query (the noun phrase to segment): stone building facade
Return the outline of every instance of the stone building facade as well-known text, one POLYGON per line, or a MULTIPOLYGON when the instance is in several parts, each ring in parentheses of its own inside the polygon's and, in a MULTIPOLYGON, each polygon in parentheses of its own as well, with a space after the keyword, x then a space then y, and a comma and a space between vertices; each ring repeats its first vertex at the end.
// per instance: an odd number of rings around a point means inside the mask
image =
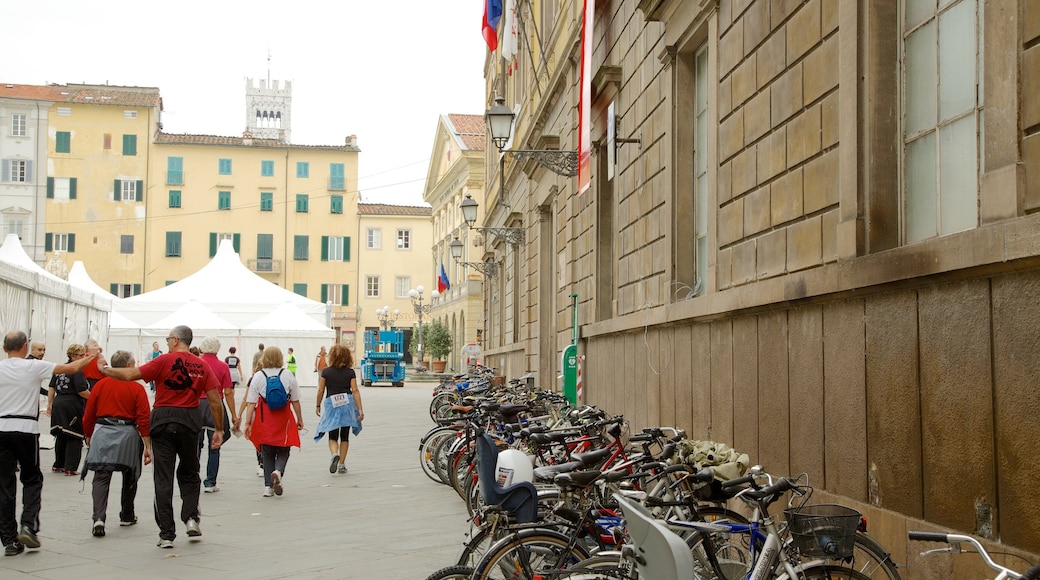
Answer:
MULTIPOLYGON (((506 272, 496 282, 506 303, 505 341, 486 352, 512 376, 536 368, 542 386, 553 386, 563 347, 571 341, 570 296, 577 293, 585 399, 628 417, 635 427, 664 423, 686 428, 692 436, 727 442, 778 475, 807 473, 818 495, 859 507, 899 562, 920 563, 904 531, 934 527, 976 533, 1017 549, 1040 552, 1040 530, 1029 477, 1040 465, 1037 453, 1040 364, 1034 346, 1040 338, 1040 218, 1034 213, 1040 203, 1040 97, 1036 93, 1040 45, 1040 5, 1024 0, 893 2, 810 0, 599 0, 593 11, 591 78, 592 179, 590 189, 579 196, 577 182, 507 153, 504 197, 491 178, 482 205, 485 225, 524 227, 526 242, 515 249, 487 239, 506 272)), ((488 104, 499 94, 518 114, 509 149, 577 149, 582 7, 580 0, 520 4, 522 26, 516 67, 491 54, 486 68, 488 104)), ((490 178, 497 170, 493 149, 487 155, 490 178)))

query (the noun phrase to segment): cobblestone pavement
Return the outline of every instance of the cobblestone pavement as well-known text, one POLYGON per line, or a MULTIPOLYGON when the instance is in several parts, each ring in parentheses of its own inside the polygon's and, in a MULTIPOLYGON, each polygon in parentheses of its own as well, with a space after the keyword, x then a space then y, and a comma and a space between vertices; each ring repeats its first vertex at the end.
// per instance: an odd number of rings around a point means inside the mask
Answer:
MULTIPOLYGON (((201 539, 190 542, 181 526, 173 550, 157 548, 158 532, 151 509, 153 491, 151 467, 145 466, 136 503, 140 523, 130 527, 118 527, 120 475, 114 475, 109 504, 107 536, 100 538, 91 537, 91 473, 85 481, 50 472, 54 451, 41 449, 41 464, 46 468, 40 536, 42 547, 13 557, 0 557, 0 578, 74 578, 78 580, 122 578, 271 578, 420 579, 455 561, 468 527, 464 505, 452 489, 426 478, 418 463, 418 441, 432 425, 428 412, 432 383, 410 383, 403 388, 368 387, 361 390, 366 416, 363 432, 353 439, 345 475, 328 474, 329 456, 326 441, 313 442, 315 388, 302 389, 305 426, 302 449, 293 449, 284 478, 284 496, 262 498, 263 480, 256 475, 255 452, 246 438, 234 438, 222 448, 218 493, 202 494, 201 539)), ((47 417, 42 417, 41 430, 47 432, 47 417)), ((175 511, 179 513, 179 496, 174 499, 175 511)))

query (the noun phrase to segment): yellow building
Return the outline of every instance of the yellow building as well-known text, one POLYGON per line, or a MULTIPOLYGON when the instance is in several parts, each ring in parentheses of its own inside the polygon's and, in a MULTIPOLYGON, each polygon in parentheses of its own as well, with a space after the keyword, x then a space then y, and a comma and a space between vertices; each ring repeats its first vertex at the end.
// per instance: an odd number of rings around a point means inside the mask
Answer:
POLYGON ((149 135, 159 121, 161 103, 158 89, 69 84, 44 86, 16 85, 5 87, 4 96, 17 96, 47 104, 49 113, 46 117, 46 158, 37 160, 38 180, 45 185, 45 202, 37 216, 43 227, 43 244, 47 259, 64 262, 66 268, 77 260, 83 261, 96 282, 119 297, 141 293, 146 239, 145 184, 148 180, 149 135))
POLYGON ((459 210, 459 205, 468 195, 482 200, 484 196, 484 154, 486 141, 483 117, 479 115, 447 114, 439 117, 423 197, 432 206, 433 226, 433 256, 436 264, 442 264, 451 287, 434 301, 432 316, 446 325, 452 335, 454 348, 450 364, 463 371, 465 367, 460 357, 460 348, 466 345, 483 346, 485 332, 484 301, 485 275, 493 279, 493 272, 482 273, 468 263, 483 262, 484 256, 475 231, 468 230, 459 210), (464 244, 462 255, 457 262, 451 255, 450 245, 456 239, 464 244))
MULTIPOLYGON (((335 328, 341 333, 355 331, 355 311, 351 286, 357 278, 353 235, 358 231, 356 206, 359 147, 355 136, 348 136, 342 145, 291 145, 291 84, 246 81, 246 125, 242 137, 163 133, 159 89, 96 85, 4 86, 0 98, 23 125, 28 117, 19 103, 41 104, 40 123, 47 122, 46 157, 13 151, 10 157, 25 167, 26 184, 38 183, 36 196, 47 198, 39 215, 46 260, 82 261, 92 279, 118 296, 125 297, 153 290, 192 274, 210 261, 221 239, 230 238, 245 264, 260 276, 310 299, 331 303, 335 328)), ((33 256, 35 236, 26 245, 33 256)), ((14 217, 4 224, 13 229, 14 217)))
MULTIPOLYGON (((387 307, 390 327, 405 331, 406 353, 417 329, 419 314, 409 294, 411 290, 423 287, 423 304, 429 306, 433 292, 437 290, 437 275, 431 258, 432 228, 430 208, 369 203, 359 203, 357 207, 359 248, 358 253, 358 296, 359 330, 380 328, 381 323, 377 311, 387 307)), ((363 336, 356 336, 355 356, 359 359, 363 353, 363 336)), ((423 312, 423 323, 430 322, 429 313, 423 312)), ((349 338, 341 336, 341 340, 349 346, 349 338)), ((413 358, 408 353, 405 360, 411 363, 413 358)))

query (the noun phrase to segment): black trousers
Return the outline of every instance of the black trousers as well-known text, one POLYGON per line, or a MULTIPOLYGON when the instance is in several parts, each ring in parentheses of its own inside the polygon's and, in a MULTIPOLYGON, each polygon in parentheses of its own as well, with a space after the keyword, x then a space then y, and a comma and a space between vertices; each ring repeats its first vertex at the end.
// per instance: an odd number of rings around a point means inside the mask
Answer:
POLYGON ((6 546, 15 541, 18 531, 18 522, 16 518, 16 495, 17 491, 16 466, 20 466, 20 477, 23 489, 21 524, 38 533, 43 481, 39 458, 39 434, 16 432, 0 432, 0 541, 6 546))
POLYGON ((82 456, 83 442, 82 438, 59 430, 55 432, 55 442, 54 449, 55 457, 54 468, 65 471, 78 471, 80 466, 80 461, 82 456))
POLYGON ((155 492, 154 510, 156 523, 160 530, 160 539, 174 540, 176 536, 176 525, 173 508, 174 476, 178 485, 182 502, 180 513, 180 521, 185 522, 190 519, 199 519, 199 502, 201 489, 200 466, 197 452, 198 432, 178 423, 166 423, 150 431, 153 456, 153 477, 155 492))

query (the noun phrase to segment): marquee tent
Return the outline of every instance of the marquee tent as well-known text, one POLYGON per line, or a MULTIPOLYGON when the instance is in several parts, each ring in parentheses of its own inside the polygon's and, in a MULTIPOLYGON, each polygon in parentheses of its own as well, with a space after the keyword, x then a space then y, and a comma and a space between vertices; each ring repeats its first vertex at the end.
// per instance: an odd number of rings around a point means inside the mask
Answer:
POLYGON ((46 359, 55 362, 66 362, 65 347, 74 342, 82 343, 88 338, 95 338, 103 344, 107 338, 113 296, 96 294, 69 283, 39 266, 25 252, 17 235, 9 233, 0 249, 0 327, 3 331, 22 330, 34 341, 44 342, 48 346, 46 359))
POLYGON ((118 349, 131 350, 143 363, 152 350, 151 343, 158 342, 161 349, 165 349, 164 340, 173 326, 186 325, 192 328, 196 343, 206 336, 214 336, 221 341, 220 358, 226 357, 229 347, 235 346, 240 357, 249 362, 258 344, 277 345, 284 351, 292 346, 299 362, 298 379, 303 386, 316 386, 317 376, 310 364, 322 346, 329 347, 335 342, 335 332, 328 324, 330 309, 325 305, 284 289, 256 275, 243 265, 230 240, 223 240, 213 259, 198 271, 179 281, 154 291, 116 301, 113 305, 113 321, 109 334, 108 352, 118 349))

